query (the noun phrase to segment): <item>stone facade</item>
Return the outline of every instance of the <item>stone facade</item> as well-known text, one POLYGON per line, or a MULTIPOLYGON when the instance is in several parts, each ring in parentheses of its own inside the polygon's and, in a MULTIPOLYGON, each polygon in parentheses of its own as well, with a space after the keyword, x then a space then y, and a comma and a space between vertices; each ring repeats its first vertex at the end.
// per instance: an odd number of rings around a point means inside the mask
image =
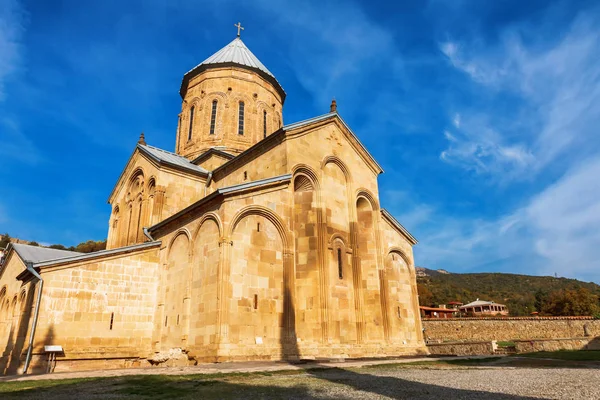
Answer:
MULTIPOLYGON (((56 360, 55 370, 158 364, 169 365, 214 361, 371 357, 426 354, 419 316, 412 246, 417 242, 379 203, 377 176, 383 171, 336 112, 284 127, 281 116, 285 94, 275 80, 242 65, 222 64, 204 66, 185 76, 175 154, 146 146, 142 137, 109 198, 112 211, 109 223, 108 250, 88 256, 77 256, 70 261, 50 260, 32 264, 44 280, 32 358, 33 371, 47 366, 43 345, 63 345, 64 353, 56 360), (243 117, 238 106, 244 101, 243 117), (240 135, 241 117, 245 128, 240 135)), ((6 288, 2 302, 8 309, 1 338, 11 344, 15 333, 7 334, 17 326, 24 343, 31 332, 36 279, 16 255, 3 266, 0 286, 6 288), (23 304, 23 318, 16 310, 23 304)), ((6 347, 7 372, 19 370, 24 359, 26 344, 16 350, 6 347)))

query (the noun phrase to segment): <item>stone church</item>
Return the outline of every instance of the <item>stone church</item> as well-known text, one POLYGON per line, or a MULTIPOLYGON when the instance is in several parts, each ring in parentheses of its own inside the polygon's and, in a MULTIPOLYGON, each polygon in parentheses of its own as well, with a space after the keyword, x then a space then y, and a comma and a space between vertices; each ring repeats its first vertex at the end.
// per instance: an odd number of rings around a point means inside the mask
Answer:
POLYGON ((426 353, 419 315, 412 247, 416 240, 379 202, 377 177, 384 171, 337 112, 335 100, 327 114, 285 125, 282 111, 286 93, 274 76, 238 37, 184 75, 180 89, 182 105, 178 120, 174 153, 149 145, 142 135, 107 200, 111 207, 107 250, 86 254, 17 244, 9 245, 0 269, 0 369, 5 373, 160 365, 187 365, 202 362, 256 360, 385 357, 426 353))

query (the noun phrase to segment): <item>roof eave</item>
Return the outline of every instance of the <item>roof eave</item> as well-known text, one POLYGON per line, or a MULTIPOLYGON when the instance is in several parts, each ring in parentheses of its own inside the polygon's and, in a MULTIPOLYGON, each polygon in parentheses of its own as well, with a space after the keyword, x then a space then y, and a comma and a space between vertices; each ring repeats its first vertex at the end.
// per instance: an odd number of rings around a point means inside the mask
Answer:
POLYGON ((273 185, 291 181, 292 175, 290 174, 286 174, 278 176, 245 183, 239 184, 217 189, 212 193, 162 221, 148 228, 149 233, 155 232, 184 215, 200 207, 221 196, 227 196, 245 191, 250 189, 264 187, 269 187, 273 185))
POLYGON ((417 245, 418 241, 405 227, 396 220, 396 218, 391 215, 386 209, 382 208, 381 207, 381 212, 384 217, 401 233, 407 238, 412 245, 417 245))
POLYGON ((278 81, 272 76, 261 70, 261 69, 232 62, 201 64, 184 74, 179 93, 182 99, 184 98, 186 93, 189 82, 192 78, 209 69, 232 67, 239 67, 256 73, 268 82, 272 84, 280 96, 282 105, 284 104, 286 97, 286 93, 278 81))
POLYGON ((142 146, 138 144, 136 147, 141 150, 139 151, 153 160, 152 161, 156 162, 160 166, 168 166, 179 171, 199 176, 206 177, 208 176, 208 171, 196 171, 191 169, 185 168, 181 166, 159 158, 147 150, 142 146))

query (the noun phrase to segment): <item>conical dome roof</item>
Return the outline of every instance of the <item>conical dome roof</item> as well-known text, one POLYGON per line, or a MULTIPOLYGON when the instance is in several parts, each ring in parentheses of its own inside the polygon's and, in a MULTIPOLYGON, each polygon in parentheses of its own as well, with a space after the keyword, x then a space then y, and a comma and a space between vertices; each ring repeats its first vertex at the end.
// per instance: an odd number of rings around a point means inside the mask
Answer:
POLYGON ((187 88, 187 84, 191 78, 203 71, 212 67, 221 67, 234 65, 243 67, 257 73, 274 85, 279 92, 283 100, 285 99, 285 92, 275 77, 248 48, 240 38, 236 37, 233 41, 206 59, 184 75, 180 93, 183 97, 187 88))

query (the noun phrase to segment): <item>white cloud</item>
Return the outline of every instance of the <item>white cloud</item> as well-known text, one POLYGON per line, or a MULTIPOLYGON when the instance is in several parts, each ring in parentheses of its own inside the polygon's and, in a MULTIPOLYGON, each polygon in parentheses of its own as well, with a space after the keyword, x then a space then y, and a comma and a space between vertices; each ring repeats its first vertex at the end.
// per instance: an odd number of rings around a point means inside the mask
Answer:
MULTIPOLYGON (((597 183, 600 175, 600 158, 594 158, 573 168, 556 182, 528 200, 524 206, 497 218, 477 219, 467 217, 450 217, 433 210, 428 217, 407 225, 422 241, 415 249, 417 264, 433 268, 445 268, 455 272, 479 270, 501 270, 519 273, 545 275, 555 275, 576 278, 600 283, 600 229, 600 187, 597 183)), ((412 214, 419 215, 425 204, 407 203, 405 214, 410 222, 412 214)), ((404 223, 403 216, 399 215, 399 222, 404 223)))
POLYGON ((459 113, 456 113, 453 120, 453 124, 456 129, 460 129, 461 117, 459 113))
MULTIPOLYGON (((526 45, 521 38, 522 29, 518 27, 506 31, 499 45, 492 46, 476 41, 467 44, 450 41, 440 44, 440 48, 454 67, 464 72, 474 81, 481 85, 479 89, 483 94, 487 89, 490 97, 505 92, 520 99, 515 114, 522 124, 516 141, 514 132, 509 134, 507 127, 514 127, 515 123, 507 117, 484 108, 466 110, 460 114, 465 120, 468 111, 472 119, 484 122, 477 129, 494 131, 493 140, 485 133, 482 138, 477 134, 467 132, 461 145, 451 142, 448 149, 442 153, 442 159, 479 172, 506 172, 506 168, 500 167, 496 164, 512 164, 520 168, 510 178, 520 178, 532 175, 517 172, 538 173, 557 159, 564 163, 563 168, 568 168, 569 163, 593 152, 600 152, 600 141, 596 140, 597 127, 600 122, 600 68, 600 24, 588 14, 576 18, 569 30, 555 42, 530 42, 526 45)), ((455 117, 452 124, 458 130, 455 117)))
POLYGON ((452 133, 448 128, 443 133, 448 142, 448 147, 440 154, 440 158, 444 161, 473 171, 479 174, 487 173, 496 175, 501 181, 518 176, 535 163, 535 157, 524 143, 510 143, 497 132, 489 127, 489 122, 481 118, 469 118, 453 125, 463 127, 460 129, 456 128, 452 133))
POLYGON ((4 100, 6 96, 4 89, 5 84, 7 80, 17 69, 19 65, 21 56, 21 47, 20 42, 24 29, 22 12, 19 3, 15 0, 3 0, 0 10, 0 101, 4 100))

